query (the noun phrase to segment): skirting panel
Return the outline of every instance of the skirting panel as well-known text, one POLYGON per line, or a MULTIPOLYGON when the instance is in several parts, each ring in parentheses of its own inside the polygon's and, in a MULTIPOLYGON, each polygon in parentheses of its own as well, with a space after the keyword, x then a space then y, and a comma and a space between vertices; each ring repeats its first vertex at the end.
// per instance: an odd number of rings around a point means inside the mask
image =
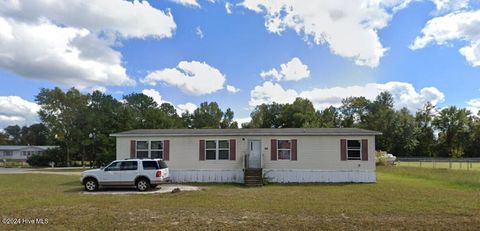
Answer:
POLYGON ((274 182, 284 183, 315 182, 376 182, 376 175, 375 170, 369 171, 343 171, 309 170, 286 170, 268 169, 264 169, 263 174, 267 177, 269 181, 274 182))
POLYGON ((240 170, 169 170, 170 175, 170 179, 174 182, 229 182, 244 183, 244 175, 243 170, 239 169, 240 170))

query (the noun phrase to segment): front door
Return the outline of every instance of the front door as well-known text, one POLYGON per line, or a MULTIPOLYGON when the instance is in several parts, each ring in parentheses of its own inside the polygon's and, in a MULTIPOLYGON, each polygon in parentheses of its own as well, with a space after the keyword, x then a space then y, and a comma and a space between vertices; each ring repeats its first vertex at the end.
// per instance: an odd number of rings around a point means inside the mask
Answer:
POLYGON ((259 140, 249 140, 248 144, 249 146, 249 161, 248 159, 249 168, 255 168, 260 169, 261 167, 261 141, 259 140))

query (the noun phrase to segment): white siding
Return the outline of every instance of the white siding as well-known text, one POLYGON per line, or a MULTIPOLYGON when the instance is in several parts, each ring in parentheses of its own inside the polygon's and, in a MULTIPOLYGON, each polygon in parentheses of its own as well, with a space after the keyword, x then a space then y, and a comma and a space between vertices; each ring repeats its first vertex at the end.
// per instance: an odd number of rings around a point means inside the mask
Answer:
POLYGON ((271 180, 277 182, 375 182, 375 143, 374 136, 255 136, 225 136, 191 137, 117 137, 117 159, 130 158, 130 140, 170 140, 170 159, 167 163, 171 171, 172 180, 182 182, 243 182, 243 167, 244 155, 248 153, 248 140, 261 140, 264 174, 272 178, 271 180), (236 139, 236 160, 209 160, 199 161, 199 143, 199 139, 210 140, 236 139), (352 160, 340 161, 340 139, 368 139, 369 148, 368 161, 352 160), (297 161, 283 160, 270 161, 270 139, 297 139, 297 161))

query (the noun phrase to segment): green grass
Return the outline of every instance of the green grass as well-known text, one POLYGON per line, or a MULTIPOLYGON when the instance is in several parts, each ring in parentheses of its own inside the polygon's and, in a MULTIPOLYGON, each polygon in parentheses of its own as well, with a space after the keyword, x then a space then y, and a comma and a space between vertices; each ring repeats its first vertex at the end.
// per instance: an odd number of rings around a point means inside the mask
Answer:
POLYGON ((78 182, 78 177, 70 176, 30 174, 0 175, 0 206, 2 218, 48 218, 49 225, 0 225, 0 229, 23 229, 58 230, 70 229, 99 230, 125 229, 216 230, 232 229, 249 230, 255 229, 282 230, 288 229, 325 230, 427 230, 480 230, 480 173, 475 171, 463 171, 394 167, 381 167, 378 171, 376 184, 273 184, 258 188, 246 188, 238 185, 224 184, 208 184, 203 191, 168 194, 133 195, 87 195, 80 193, 82 189, 78 182))
POLYGON ((412 167, 433 168, 441 168, 445 169, 464 170, 475 170, 480 171, 480 162, 474 162, 470 163, 464 162, 453 162, 452 161, 451 166, 449 162, 429 162, 409 161, 401 161, 397 162, 398 167, 399 166, 406 167, 412 167))

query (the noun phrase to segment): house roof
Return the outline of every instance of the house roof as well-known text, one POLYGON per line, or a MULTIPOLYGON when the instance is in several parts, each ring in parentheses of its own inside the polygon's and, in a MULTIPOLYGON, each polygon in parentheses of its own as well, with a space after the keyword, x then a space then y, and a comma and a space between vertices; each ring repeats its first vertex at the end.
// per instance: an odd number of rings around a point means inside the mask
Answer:
POLYGON ((116 133, 109 135, 116 137, 136 137, 165 136, 220 136, 218 135, 227 136, 263 136, 267 135, 276 136, 350 136, 368 136, 381 135, 381 132, 355 128, 257 128, 253 129, 139 129, 116 133))
POLYGON ((36 149, 44 150, 52 148, 56 148, 59 146, 45 146, 27 145, 0 145, 0 150, 9 151, 13 151, 25 149, 30 148, 38 148, 36 149))

